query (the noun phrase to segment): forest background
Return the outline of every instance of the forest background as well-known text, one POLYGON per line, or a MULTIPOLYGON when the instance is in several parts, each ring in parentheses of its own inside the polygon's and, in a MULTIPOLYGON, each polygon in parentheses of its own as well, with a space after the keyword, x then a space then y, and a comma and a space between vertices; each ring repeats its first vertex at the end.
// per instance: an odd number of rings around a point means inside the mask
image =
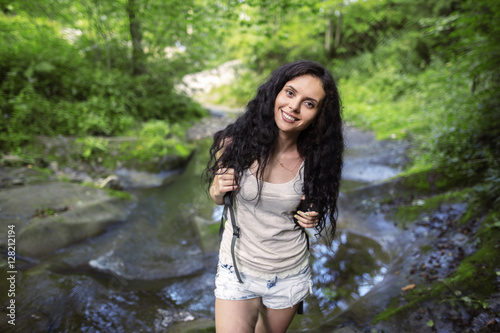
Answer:
POLYGON ((483 229, 497 236, 500 228, 500 141, 498 137, 500 120, 500 2, 493 0, 366 0, 362 1, 334 0, 170 0, 132 0, 30 1, 0 0, 0 154, 4 157, 16 155, 36 166, 39 157, 30 147, 38 136, 69 136, 78 138, 81 159, 88 161, 107 153, 103 137, 138 136, 143 138, 142 150, 130 153, 144 159, 167 154, 185 156, 190 153, 189 143, 185 141, 185 132, 193 122, 209 114, 198 103, 176 88, 186 74, 212 68, 230 60, 239 59, 243 63, 235 83, 215 89, 209 102, 241 107, 251 98, 256 88, 273 69, 284 63, 305 58, 321 62, 329 68, 339 83, 347 123, 375 132, 378 139, 411 141, 410 162, 403 175, 425 175, 437 181, 432 185, 443 190, 455 189, 459 196, 472 203, 474 210, 467 215, 487 216, 483 229))
POLYGON ((345 108, 346 122, 374 131, 379 139, 411 139, 413 143, 412 170, 436 169, 464 185, 474 185, 489 206, 498 195, 500 139, 498 141, 499 111, 500 32, 497 23, 500 19, 500 3, 492 0, 469 1, 391 0, 342 1, 190 0, 176 1, 144 0, 20 1, 2 0, 0 4, 0 60, 0 149, 3 154, 22 154, 22 148, 31 142, 36 135, 81 137, 83 142, 82 155, 86 158, 99 150, 99 140, 84 139, 88 136, 117 136, 133 132, 156 137, 150 147, 164 147, 156 153, 186 154, 183 144, 183 132, 192 120, 205 116, 207 111, 174 88, 184 75, 215 66, 232 59, 242 59, 247 70, 241 72, 237 82, 213 94, 221 97, 217 102, 241 106, 252 96, 256 87, 270 71, 285 62, 306 58, 324 63, 332 71, 339 82, 345 108), (170 141, 163 141, 156 135, 172 137, 170 141))

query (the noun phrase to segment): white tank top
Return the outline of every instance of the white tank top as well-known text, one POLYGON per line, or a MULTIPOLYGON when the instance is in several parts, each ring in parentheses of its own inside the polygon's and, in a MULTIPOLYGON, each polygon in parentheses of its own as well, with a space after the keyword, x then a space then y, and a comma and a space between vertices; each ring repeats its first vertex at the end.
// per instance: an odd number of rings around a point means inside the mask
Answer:
MULTIPOLYGON (((267 278, 271 279, 277 276, 281 278, 297 273, 308 264, 309 253, 307 249, 307 243, 306 236, 302 230, 296 226, 292 218, 301 199, 303 183, 304 163, 303 163, 294 179, 286 183, 278 184, 263 182, 263 186, 260 199, 258 201, 258 188, 257 179, 248 169, 244 172, 240 184, 240 191, 236 197, 236 223, 240 228, 240 238, 236 239, 235 251, 236 263, 239 270, 251 276, 267 278)), ((219 258, 222 263, 232 265, 231 249, 232 231, 232 225, 229 219, 225 224, 225 229, 220 247, 219 258)))

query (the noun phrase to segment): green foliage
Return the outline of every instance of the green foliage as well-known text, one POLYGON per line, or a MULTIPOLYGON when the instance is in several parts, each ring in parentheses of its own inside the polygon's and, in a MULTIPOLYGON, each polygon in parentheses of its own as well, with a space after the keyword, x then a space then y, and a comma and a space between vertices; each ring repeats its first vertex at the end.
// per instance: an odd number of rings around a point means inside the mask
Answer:
POLYGON ((419 219, 425 214, 428 214, 436 210, 441 206, 445 204, 449 204, 461 202, 467 202, 473 195, 471 194, 472 190, 469 188, 457 191, 451 191, 436 195, 417 199, 412 201, 409 205, 399 204, 397 211, 393 217, 398 222, 400 227, 404 228, 410 223, 419 219))
POLYGON ((176 92, 170 71, 165 66, 165 61, 160 61, 153 72, 139 76, 134 76, 117 68, 107 69, 98 64, 93 63, 61 36, 62 27, 50 20, 41 18, 34 19, 21 15, 13 17, 1 14, 0 19, 0 39, 5 42, 0 50, 0 104, 1 111, 0 124, 0 148, 4 151, 12 151, 32 140, 34 135, 62 135, 77 136, 98 135, 111 136, 125 132, 138 122, 150 119, 163 119, 173 122, 203 117, 207 112, 189 98, 176 92))
POLYGON ((117 198, 121 200, 132 200, 132 196, 129 192, 125 191, 114 190, 109 188, 102 188, 112 197, 113 197, 117 198))
POLYGON ((500 4, 496 1, 482 0, 480 1, 465 1, 462 6, 460 14, 455 23, 456 28, 452 35, 455 39, 448 49, 456 70, 454 76, 463 78, 468 84, 468 91, 463 91, 463 95, 456 95, 456 101, 449 107, 447 125, 439 131, 434 131, 433 136, 435 144, 428 147, 430 154, 434 156, 435 162, 438 166, 460 177, 476 180, 485 184, 475 188, 480 192, 487 206, 500 197, 498 186, 500 182, 500 144, 498 140, 498 136, 500 125, 500 78, 500 32, 495 20, 500 19, 500 4))
POLYGON ((224 85, 214 88, 210 93, 210 97, 214 99, 208 103, 224 105, 238 108, 245 107, 248 102, 253 98, 258 87, 265 80, 264 75, 259 75, 252 71, 245 70, 237 76, 232 84, 224 85))
POLYGON ((115 138, 91 136, 82 137, 75 140, 76 151, 70 158, 74 161, 81 161, 90 164, 98 164, 111 169, 115 169, 119 163, 128 167, 140 166, 141 169, 148 170, 152 172, 158 172, 158 168, 167 167, 175 167, 176 161, 181 162, 191 154, 194 148, 193 145, 184 142, 185 131, 189 123, 177 123, 171 124, 167 121, 163 120, 151 120, 144 123, 138 128, 127 131, 127 137, 119 138, 115 138))
POLYGON ((244 58, 250 68, 262 73, 275 68, 285 62, 296 60, 305 57, 317 60, 324 60, 323 41, 316 36, 324 30, 325 20, 318 20, 319 10, 316 6, 315 1, 271 1, 250 1, 239 4, 240 14, 233 27, 233 33, 227 38, 230 53, 235 57, 244 58), (308 29, 302 29, 305 25, 308 29))
POLYGON ((86 137, 78 139, 76 141, 80 146, 81 156, 83 160, 88 161, 92 158, 94 158, 97 156, 102 156, 108 152, 108 142, 105 138, 99 137, 86 137))
MULTIPOLYGON (((500 32, 496 22, 500 20, 500 4, 493 0, 467 0, 455 2, 418 0, 366 1, 273 1, 254 0, 243 2, 240 6, 241 14, 228 41, 235 55, 245 58, 249 67, 263 76, 282 63, 304 58, 330 63, 332 71, 339 80, 347 121, 366 129, 374 130, 379 139, 411 139, 414 143, 413 157, 416 168, 437 169, 454 179, 466 179, 465 185, 480 183, 485 199, 493 202, 498 196, 500 143, 498 136, 500 105, 500 32)), ((228 89, 231 95, 245 96, 240 92, 228 89)))
POLYGON ((440 4, 426 10, 434 15, 430 17, 410 17, 406 28, 379 42, 374 50, 343 62, 335 60, 333 70, 339 76, 347 120, 363 128, 374 130, 379 139, 411 138, 414 143, 414 169, 436 169, 452 178, 461 179, 462 185, 481 184, 476 186, 478 196, 483 198, 485 205, 497 199, 500 195, 498 188, 500 169, 499 161, 500 147, 498 136, 500 104, 499 57, 493 56, 500 53, 498 36, 492 22, 500 13, 498 4, 486 0, 478 2, 465 2, 459 10, 440 4))
MULTIPOLYGON (((185 1, 134 1, 133 13, 141 28, 141 35, 132 38, 126 8, 129 1, 81 1, 76 3, 42 0, 35 3, 11 0, 3 11, 17 16, 0 16, 0 36, 5 46, 0 51, 0 144, 4 150, 14 150, 37 134, 82 136, 93 135, 109 136, 121 134, 142 121, 165 120, 170 124, 203 116, 201 108, 174 91, 175 79, 186 73, 232 57, 244 58, 255 74, 243 72, 238 83, 222 89, 217 93, 230 96, 231 103, 241 106, 253 95, 255 88, 270 71, 285 62, 307 58, 328 64, 340 83, 347 121, 376 132, 378 139, 411 139, 414 143, 413 157, 416 169, 435 169, 455 179, 466 179, 468 184, 477 184, 478 196, 492 203, 498 198, 500 142, 498 138, 500 98, 500 62, 499 2, 492 0, 435 1, 421 0, 361 1, 317 0, 185 1), (134 59, 130 41, 139 43, 145 55, 145 75, 130 75, 134 59)), ((218 100, 227 103, 227 96, 218 100)))
POLYGON ((168 156, 172 158, 176 157, 187 158, 194 149, 192 145, 184 142, 186 126, 176 123, 172 125, 165 121, 156 120, 152 120, 143 124, 137 135, 138 141, 122 143, 119 148, 119 154, 123 160, 133 161, 135 163, 153 162, 157 164, 161 163, 162 159, 168 156))

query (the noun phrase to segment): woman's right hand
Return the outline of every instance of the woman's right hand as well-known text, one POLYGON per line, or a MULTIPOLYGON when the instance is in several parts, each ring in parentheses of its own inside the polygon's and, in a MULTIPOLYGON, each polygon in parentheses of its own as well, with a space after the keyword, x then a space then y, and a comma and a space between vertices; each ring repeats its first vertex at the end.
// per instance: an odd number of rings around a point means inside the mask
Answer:
POLYGON ((237 187, 236 181, 235 170, 232 168, 225 168, 218 170, 210 189, 210 195, 212 199, 215 203, 220 205, 224 203, 223 199, 225 194, 228 192, 234 191, 237 187))

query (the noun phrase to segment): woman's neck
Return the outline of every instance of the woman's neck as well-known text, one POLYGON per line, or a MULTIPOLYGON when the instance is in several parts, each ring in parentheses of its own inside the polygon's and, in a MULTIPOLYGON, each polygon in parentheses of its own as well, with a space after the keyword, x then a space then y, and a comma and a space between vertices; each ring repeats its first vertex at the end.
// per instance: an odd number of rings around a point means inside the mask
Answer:
POLYGON ((283 135, 283 133, 280 133, 278 137, 276 146, 275 151, 275 155, 280 155, 293 153, 297 152, 297 142, 298 136, 283 135))

